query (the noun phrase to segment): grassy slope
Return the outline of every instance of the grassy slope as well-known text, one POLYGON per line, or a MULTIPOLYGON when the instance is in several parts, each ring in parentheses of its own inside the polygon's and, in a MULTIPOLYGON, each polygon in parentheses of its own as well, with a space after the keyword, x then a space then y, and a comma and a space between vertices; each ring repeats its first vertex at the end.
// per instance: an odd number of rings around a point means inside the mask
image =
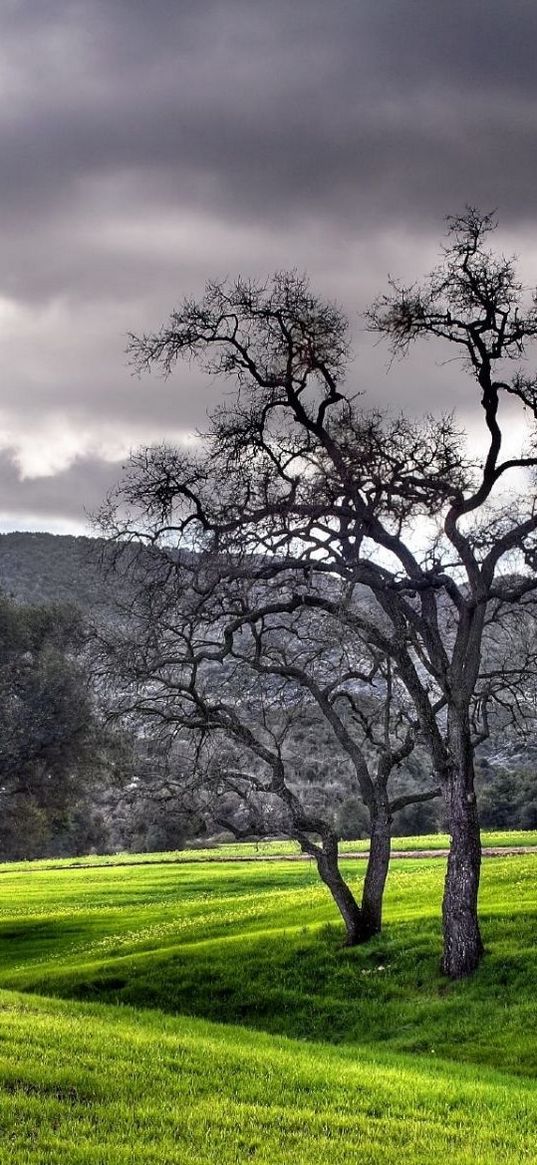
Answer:
POLYGON ((294 1042, 233 1028, 110 1007, 70 1004, 1 994, 0 1119, 3 1133, 0 1160, 11 1165, 64 1165, 146 1165, 236 1163, 252 1160, 268 1165, 301 1165, 326 1158, 334 1165, 346 1163, 426 1165, 440 1153, 453 1165, 490 1165, 494 1162, 534 1162, 537 1151, 535 1092, 526 1084, 486 1070, 477 1080, 474 1073, 424 1058, 413 1062, 398 1056, 294 1042))
MULTIPOLYGON (((332 906, 309 865, 279 863, 48 870, 12 868, 2 879, 0 993, 0 1162, 48 1162, 237 1162, 252 1159, 265 1163, 312 1161, 328 1153, 331 1162, 427 1162, 440 1152, 452 1163, 537 1160, 537 1099, 531 1078, 537 1067, 534 1015, 535 857, 500 858, 485 863, 482 908, 489 957, 473 982, 449 986, 437 973, 442 862, 407 860, 393 865, 388 894, 386 935, 370 947, 353 951, 342 949, 332 906), (68 996, 69 1001, 17 994, 21 990, 68 996), (175 1015, 188 1012, 194 1017, 227 1020, 227 1027, 175 1015)), ((356 877, 363 863, 352 862, 348 870, 356 877)))

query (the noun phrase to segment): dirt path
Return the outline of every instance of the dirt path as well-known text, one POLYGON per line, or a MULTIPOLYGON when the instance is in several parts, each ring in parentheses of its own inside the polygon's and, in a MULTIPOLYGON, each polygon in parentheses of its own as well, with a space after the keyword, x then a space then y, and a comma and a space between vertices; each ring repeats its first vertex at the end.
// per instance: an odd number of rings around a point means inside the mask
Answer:
MULTIPOLYGON (((219 855, 199 857, 164 858, 156 861, 144 861, 136 858, 120 862, 103 862, 81 861, 71 865, 55 864, 25 868, 24 873, 42 873, 58 870, 64 871, 82 869, 118 869, 135 866, 156 867, 163 865, 183 865, 209 863, 252 863, 284 861, 288 862, 313 861, 310 855, 300 853, 284 854, 219 855)), ((393 859, 402 859, 447 858, 450 852, 447 848, 437 849, 393 850, 391 855, 393 859)), ((483 857, 504 857, 520 855, 537 854, 537 846, 483 847, 483 857)), ((365 860, 368 856, 368 851, 344 851, 340 853, 340 860, 365 860)), ((14 872, 9 866, 0 870, 0 875, 14 872)))
MULTIPOLYGON (((202 860, 211 862, 310 861, 314 860, 308 854, 296 853, 294 854, 245 855, 216 855, 202 859, 190 858, 164 860, 181 864, 190 863, 202 860)), ((395 859, 447 858, 450 852, 446 847, 441 849, 392 850, 391 857, 395 859)), ((518 854, 537 854, 537 846, 514 846, 512 847, 483 847, 482 852, 483 857, 491 857, 514 856, 518 854)), ((341 851, 339 855, 340 860, 352 859, 363 860, 369 856, 369 851, 341 851)))

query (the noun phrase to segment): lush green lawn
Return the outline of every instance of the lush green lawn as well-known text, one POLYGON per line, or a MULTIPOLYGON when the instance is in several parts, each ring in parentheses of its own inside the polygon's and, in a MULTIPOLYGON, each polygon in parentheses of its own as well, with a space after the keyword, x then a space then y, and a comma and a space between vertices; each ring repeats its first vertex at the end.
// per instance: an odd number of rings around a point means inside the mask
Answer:
MULTIPOLYGON (((135 1162, 307 1162, 325 1157, 331 1162, 404 1162, 425 1165, 441 1152, 448 1163, 537 1161, 537 1038, 535 1030, 536 856, 527 855, 485 860, 481 904, 487 958, 472 982, 450 985, 438 974, 439 918, 443 861, 407 859, 392 864, 387 898, 385 934, 371 946, 350 951, 343 948, 335 910, 310 864, 285 862, 113 865, 88 868, 11 867, 0 880, 0 1161, 21 1165, 90 1162, 104 1165, 135 1162)), ((354 859, 345 869, 357 882, 365 864, 354 859)))

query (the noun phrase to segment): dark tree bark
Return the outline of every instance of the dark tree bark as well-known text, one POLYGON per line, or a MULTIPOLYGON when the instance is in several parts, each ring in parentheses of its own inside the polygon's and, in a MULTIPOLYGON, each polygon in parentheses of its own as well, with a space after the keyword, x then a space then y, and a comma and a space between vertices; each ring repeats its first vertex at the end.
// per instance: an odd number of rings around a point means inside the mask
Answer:
POLYGON ((450 724, 450 741, 453 764, 451 778, 444 791, 450 825, 451 841, 443 899, 443 927, 444 943, 442 969, 450 978, 459 979, 473 973, 479 964, 484 950, 479 927, 477 907, 481 860, 481 840, 474 785, 473 752, 469 724, 463 719, 450 724))
POLYGON ((335 835, 324 839, 322 847, 316 846, 315 858, 320 878, 327 887, 340 913, 345 925, 347 946, 355 946, 365 941, 369 936, 364 933, 362 910, 356 901, 349 887, 343 878, 339 869, 338 858, 338 844, 335 835))
POLYGON ((339 869, 338 839, 334 833, 324 834, 321 847, 301 835, 297 838, 303 850, 315 858, 320 878, 329 890, 345 924, 346 934, 346 945, 353 946, 364 943, 381 932, 383 903, 391 853, 391 813, 389 803, 385 800, 381 806, 375 806, 371 814, 371 837, 361 901, 359 905, 339 869))
POLYGON ((362 897, 362 934, 368 939, 379 933, 382 927, 382 914, 384 894, 389 868, 391 845, 391 815, 387 804, 372 815, 370 849, 362 897))

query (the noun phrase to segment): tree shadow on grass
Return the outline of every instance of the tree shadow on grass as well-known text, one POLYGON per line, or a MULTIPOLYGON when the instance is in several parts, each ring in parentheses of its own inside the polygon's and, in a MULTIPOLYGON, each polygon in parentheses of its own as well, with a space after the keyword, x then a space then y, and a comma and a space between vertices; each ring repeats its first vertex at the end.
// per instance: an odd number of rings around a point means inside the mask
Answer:
POLYGON ((25 989, 87 1001, 125 1004, 234 1024, 301 1039, 334 1043, 381 1044, 396 1050, 473 1061, 523 1073, 537 1072, 537 1049, 530 1015, 534 1014, 534 962, 530 935, 535 929, 535 917, 523 916, 510 928, 491 928, 501 935, 502 946, 490 953, 473 979, 451 984, 439 971, 440 928, 435 920, 389 926, 384 934, 361 948, 343 948, 339 928, 248 937, 188 945, 171 952, 129 956, 47 975, 39 982, 28 982, 25 989))

